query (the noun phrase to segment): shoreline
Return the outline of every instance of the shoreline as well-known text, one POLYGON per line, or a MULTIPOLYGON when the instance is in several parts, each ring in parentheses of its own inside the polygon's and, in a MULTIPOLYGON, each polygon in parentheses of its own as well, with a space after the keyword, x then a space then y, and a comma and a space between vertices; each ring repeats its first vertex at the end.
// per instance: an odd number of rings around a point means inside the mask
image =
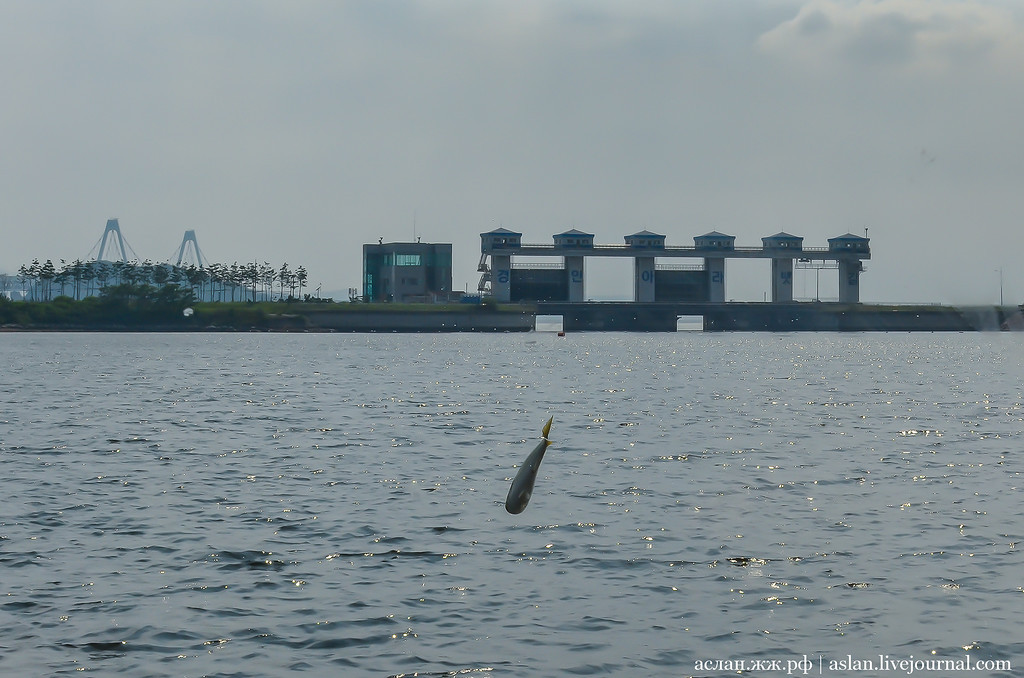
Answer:
POLYGON ((910 332, 925 331, 1024 331, 1024 306, 978 306, 850 304, 798 302, 785 304, 734 302, 715 304, 695 304, 608 302, 565 303, 540 302, 536 305, 441 305, 341 304, 289 305, 286 313, 267 312, 281 310, 277 305, 255 305, 246 302, 196 303, 194 313, 184 318, 179 309, 156 316, 133 317, 130 308, 123 311, 124 322, 109 316, 86 323, 81 316, 27 323, 9 322, 0 326, 0 332, 164 332, 397 333, 522 332, 535 331, 538 316, 561 316, 564 331, 675 332, 680 317, 700 317, 703 331, 738 331, 761 332, 809 331, 865 332, 890 331, 910 332))

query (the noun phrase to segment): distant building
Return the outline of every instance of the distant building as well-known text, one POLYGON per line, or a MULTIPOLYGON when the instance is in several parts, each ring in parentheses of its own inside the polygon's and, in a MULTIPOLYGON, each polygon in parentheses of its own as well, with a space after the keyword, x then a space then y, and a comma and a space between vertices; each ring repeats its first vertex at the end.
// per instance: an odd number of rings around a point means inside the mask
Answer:
POLYGON ((363 245, 363 299, 369 302, 422 302, 447 301, 452 295, 452 244, 410 243, 380 243, 363 245))

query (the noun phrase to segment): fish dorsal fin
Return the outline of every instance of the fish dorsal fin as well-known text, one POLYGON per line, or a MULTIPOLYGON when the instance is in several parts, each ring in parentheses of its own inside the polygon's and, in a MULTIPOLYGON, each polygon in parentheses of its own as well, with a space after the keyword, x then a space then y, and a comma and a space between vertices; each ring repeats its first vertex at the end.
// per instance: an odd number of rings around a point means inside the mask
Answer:
POLYGON ((545 440, 549 439, 548 438, 553 419, 553 415, 544 426, 542 430, 542 435, 545 440))

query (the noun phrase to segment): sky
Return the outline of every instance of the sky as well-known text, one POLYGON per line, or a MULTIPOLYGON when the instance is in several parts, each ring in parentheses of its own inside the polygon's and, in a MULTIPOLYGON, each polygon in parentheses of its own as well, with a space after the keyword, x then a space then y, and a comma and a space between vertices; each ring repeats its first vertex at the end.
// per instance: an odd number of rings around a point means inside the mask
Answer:
MULTIPOLYGON (((455 289, 477 290, 481 233, 501 226, 523 233, 524 242, 550 244, 552 235, 575 227, 610 245, 643 228, 666 235, 668 245, 693 245, 693 237, 715 230, 736 236, 736 246, 759 246, 762 238, 782 231, 803 237, 807 247, 825 247, 830 236, 868 233, 873 253, 860 282, 862 301, 970 303, 1024 302, 1024 2, 949 0, 584 0, 278 1, 0 0, 0 273, 15 273, 23 263, 93 257, 108 218, 115 218, 139 259, 174 260, 186 229, 194 229, 204 256, 219 263, 260 261, 306 267, 310 286, 343 297, 361 285, 362 243, 414 241, 453 243, 455 289)), ((629 260, 589 261, 586 294, 592 298, 629 298, 633 291, 629 260)), ((761 301, 771 285, 768 260, 728 262, 726 298, 761 301)), ((836 271, 798 271, 794 293, 803 298, 836 296, 836 271)))

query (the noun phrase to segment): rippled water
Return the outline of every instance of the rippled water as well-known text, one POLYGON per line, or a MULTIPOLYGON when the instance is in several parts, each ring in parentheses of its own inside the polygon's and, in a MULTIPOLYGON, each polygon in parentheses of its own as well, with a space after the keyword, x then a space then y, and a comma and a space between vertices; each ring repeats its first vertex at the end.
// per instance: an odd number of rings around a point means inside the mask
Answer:
MULTIPOLYGON (((1024 604, 1022 335, 998 334, 684 334, 528 334, 522 335, 0 334, 2 501, 0 518, 0 671, 3 675, 280 676, 305 671, 319 675, 671 676, 731 674, 698 661, 870 657, 962 657, 1024 664, 1019 622, 1024 604), (502 509, 510 480, 553 414, 552 440, 530 507, 517 517, 502 509)), ((776 667, 743 675, 786 675, 776 667)))

